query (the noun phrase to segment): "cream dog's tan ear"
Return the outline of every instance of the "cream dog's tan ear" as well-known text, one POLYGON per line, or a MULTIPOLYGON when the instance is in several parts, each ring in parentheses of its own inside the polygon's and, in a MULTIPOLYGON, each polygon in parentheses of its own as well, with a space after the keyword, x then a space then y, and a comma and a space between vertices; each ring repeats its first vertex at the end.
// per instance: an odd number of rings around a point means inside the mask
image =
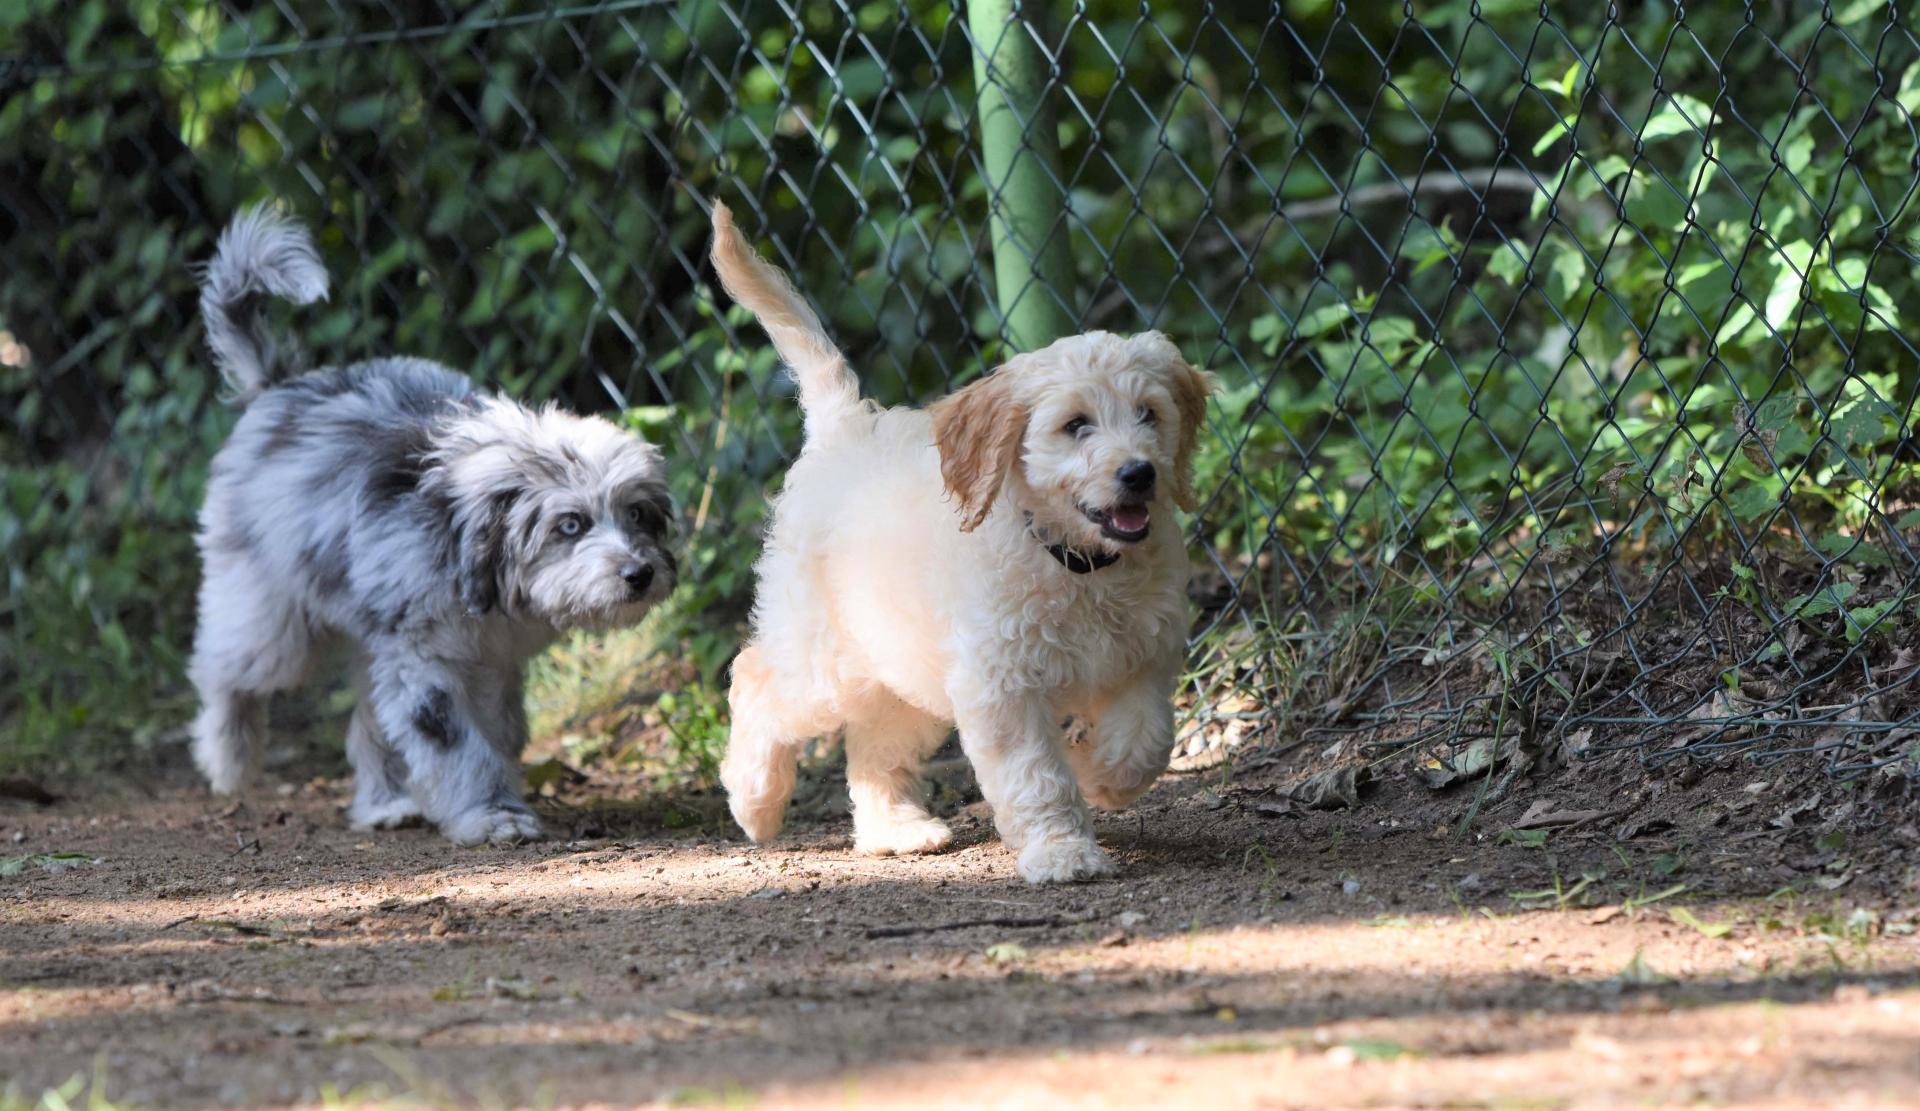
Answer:
POLYGON ((1172 492, 1176 505, 1189 512, 1193 511, 1197 503, 1193 487, 1193 459, 1200 430, 1204 421, 1208 398, 1217 386, 1213 376, 1192 366, 1176 353, 1171 365, 1171 390, 1179 415, 1179 432, 1175 455, 1175 471, 1172 492))
POLYGON ((929 409, 945 488, 960 506, 962 532, 975 529, 990 510, 1006 477, 1018 461, 1027 421, 1027 411, 1013 399, 1012 376, 1003 368, 932 404, 929 409))

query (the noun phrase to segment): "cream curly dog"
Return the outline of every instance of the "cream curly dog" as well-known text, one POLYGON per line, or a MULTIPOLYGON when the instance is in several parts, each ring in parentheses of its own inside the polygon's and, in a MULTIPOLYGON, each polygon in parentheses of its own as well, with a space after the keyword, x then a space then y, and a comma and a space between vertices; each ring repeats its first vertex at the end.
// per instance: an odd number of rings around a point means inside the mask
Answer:
POLYGON ((1146 790, 1168 762, 1174 736, 1171 697, 1186 646, 1188 561, 1171 506, 1191 507, 1190 461, 1211 383, 1160 334, 1084 333, 1015 359, 923 411, 863 404, 847 362, 789 281, 746 245, 725 206, 715 203, 713 260, 728 294, 756 313, 798 382, 806 445, 785 480, 759 562, 752 637, 732 667, 732 734, 721 772, 736 821, 757 842, 777 834, 795 781, 797 750, 805 740, 844 729, 857 849, 870 854, 918 853, 945 846, 951 832, 922 806, 918 772, 954 725, 1021 875, 1032 883, 1079 880, 1112 872, 1114 864, 1096 842, 1087 805, 1122 808, 1146 790), (1067 745, 1061 722, 1069 714, 1090 725, 1085 742, 1067 745))

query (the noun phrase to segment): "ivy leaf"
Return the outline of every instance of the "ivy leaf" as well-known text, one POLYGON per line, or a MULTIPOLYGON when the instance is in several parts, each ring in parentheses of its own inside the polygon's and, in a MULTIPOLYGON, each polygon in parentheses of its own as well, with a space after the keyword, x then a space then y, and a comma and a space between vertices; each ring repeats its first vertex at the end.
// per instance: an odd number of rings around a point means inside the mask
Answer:
POLYGON ((1847 447, 1877 444, 1886 437, 1886 429, 1882 421, 1884 405, 1876 401, 1865 400, 1847 409, 1831 422, 1831 429, 1847 447))
POLYGON ((1726 505, 1736 518, 1744 522, 1754 520, 1776 509, 1780 504, 1778 496, 1766 486, 1757 482, 1748 482, 1740 485, 1722 495, 1726 505))
POLYGON ((1878 545, 1860 538, 1834 533, 1818 538, 1817 547, 1830 558, 1868 566, 1887 567, 1892 565, 1892 561, 1885 549, 1878 545))
POLYGON ((1892 631, 1896 622, 1886 617, 1897 605, 1897 599, 1888 599, 1871 605, 1849 609, 1846 613, 1846 636, 1849 643, 1857 643, 1870 633, 1886 634, 1892 631))
POLYGON ((1796 597, 1788 605, 1789 614, 1804 620, 1837 612, 1857 592, 1858 586, 1850 582, 1841 581, 1807 594, 1796 597))

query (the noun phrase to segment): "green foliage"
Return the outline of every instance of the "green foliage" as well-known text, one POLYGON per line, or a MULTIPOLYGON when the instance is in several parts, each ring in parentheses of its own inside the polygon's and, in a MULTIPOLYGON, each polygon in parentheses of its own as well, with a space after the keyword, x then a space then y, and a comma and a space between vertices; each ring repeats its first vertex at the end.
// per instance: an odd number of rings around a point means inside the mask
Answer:
MULTIPOLYGON (((1886 518, 1915 477, 1900 456, 1917 375, 1905 335, 1920 64, 1880 3, 1771 9, 1632 7, 1610 22, 1543 16, 1537 3, 1437 0, 1410 18, 1399 5, 1289 4, 1284 27, 1262 6, 1092 3, 1059 20, 1063 69, 1055 92, 1070 238, 1087 326, 1163 330, 1223 379, 1197 457, 1201 541, 1247 586, 1241 602, 1276 634, 1342 629, 1367 661, 1419 613, 1488 613, 1559 566, 1605 557, 1626 564, 1733 551, 1721 598, 1851 643, 1893 632, 1913 608, 1883 577, 1919 520, 1886 518)), ((208 460, 231 424, 200 353, 191 270, 229 214, 254 198, 280 197, 316 230, 336 284, 331 300, 285 319, 326 362, 396 351, 442 359, 515 396, 617 413, 666 448, 685 519, 684 589, 654 629, 698 679, 684 707, 687 759, 699 763, 717 731, 718 676, 740 633, 760 525, 799 436, 790 392, 757 330, 718 313, 702 273, 706 196, 726 196, 825 314, 879 400, 927 399, 1003 357, 984 244, 991 198, 975 164, 971 48, 951 6, 916 0, 751 17, 702 0, 557 8, 510 0, 462 11, 307 2, 242 7, 192 0, 21 0, 0 13, 0 56, 23 60, 0 77, 0 220, 16 264, 0 268, 0 636, 0 764, 85 759, 178 727, 196 573, 190 535, 208 460)))
POLYGON ((76 1075, 58 1087, 42 1091, 37 1098, 19 1092, 11 1084, 0 1090, 0 1111, 115 1111, 132 1106, 109 1099, 103 1069, 96 1068, 94 1076, 76 1075))

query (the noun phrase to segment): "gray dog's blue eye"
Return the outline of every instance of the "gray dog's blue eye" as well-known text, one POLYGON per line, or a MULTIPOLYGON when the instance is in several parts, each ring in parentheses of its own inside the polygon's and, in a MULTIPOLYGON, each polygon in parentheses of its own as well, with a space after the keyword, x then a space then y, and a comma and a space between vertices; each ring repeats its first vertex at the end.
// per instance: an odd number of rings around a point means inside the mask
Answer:
POLYGON ((584 527, 584 520, 577 514, 567 514, 560 518, 557 525, 557 530, 561 536, 566 537, 578 536, 584 527))
POLYGON ((644 519, 644 509, 641 504, 636 503, 627 507, 626 514, 626 519, 631 523, 635 525, 641 524, 644 519))

